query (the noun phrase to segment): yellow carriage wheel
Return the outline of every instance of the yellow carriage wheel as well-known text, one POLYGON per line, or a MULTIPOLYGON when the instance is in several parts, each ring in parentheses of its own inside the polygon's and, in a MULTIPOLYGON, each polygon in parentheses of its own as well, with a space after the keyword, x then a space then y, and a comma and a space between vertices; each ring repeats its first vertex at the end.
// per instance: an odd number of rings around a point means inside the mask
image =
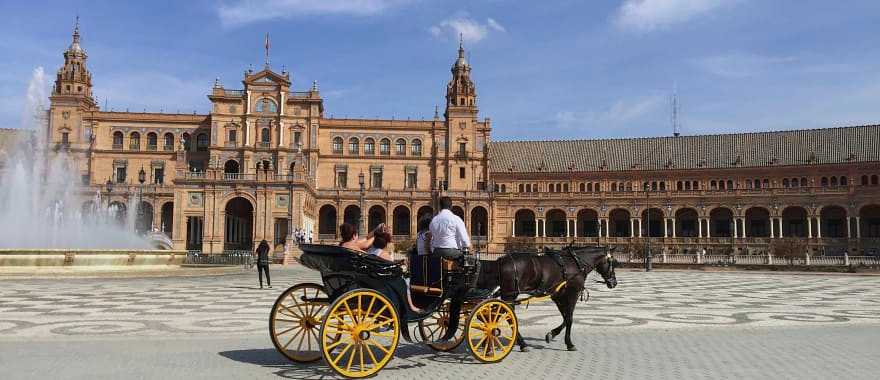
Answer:
MULTIPOLYGON (((426 342, 428 346, 437 351, 446 352, 456 349, 464 340, 464 332, 463 323, 466 318, 462 318, 457 331, 453 339, 444 344, 429 343, 444 337, 447 331, 450 315, 449 313, 450 301, 446 300, 433 314, 425 319, 418 322, 419 332, 423 342, 426 342)), ((461 314, 466 316, 467 315, 463 307, 461 314)))
POLYGON ((344 294, 331 304, 321 327, 321 346, 324 359, 339 375, 352 378, 360 378, 373 375, 383 368, 392 358, 398 345, 400 324, 395 306, 383 295, 375 291, 366 289, 357 289, 344 294))
POLYGON ((501 361, 512 351, 517 336, 518 324, 516 316, 512 308, 506 303, 496 300, 486 300, 475 307, 467 319, 465 335, 468 347, 474 357, 481 362, 490 363, 501 361))
POLYGON ((289 288, 278 297, 272 308, 269 323, 269 329, 271 340, 278 352, 294 362, 304 363, 313 362, 321 359, 321 354, 319 334, 323 315, 327 307, 327 295, 322 285, 311 283, 302 283, 289 288), (317 298, 321 298, 325 301, 312 301, 317 298))

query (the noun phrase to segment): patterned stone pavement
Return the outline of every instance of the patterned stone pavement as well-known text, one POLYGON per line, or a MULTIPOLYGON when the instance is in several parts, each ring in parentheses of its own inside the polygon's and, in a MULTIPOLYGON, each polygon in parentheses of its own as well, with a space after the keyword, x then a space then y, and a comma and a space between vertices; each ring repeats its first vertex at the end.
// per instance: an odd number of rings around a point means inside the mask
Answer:
MULTIPOLYGON (((488 366, 478 365, 461 349, 451 354, 435 354, 424 346, 402 344, 395 359, 379 377, 415 376, 442 373, 443 378, 549 376, 571 378, 590 373, 612 378, 654 377, 667 378, 732 378, 773 376, 810 378, 827 376, 860 378, 880 369, 880 353, 875 348, 880 335, 880 276, 808 275, 745 273, 669 272, 618 272, 619 287, 610 291, 600 284, 590 285, 590 300, 577 306, 573 337, 581 352, 564 352, 561 338, 549 345, 538 339, 529 339, 537 349, 527 353, 514 353, 502 363, 488 366), (737 366, 746 360, 748 367, 737 366)), ((189 352, 194 359, 180 363, 183 368, 203 360, 213 370, 196 371, 193 377, 207 377, 219 367, 243 377, 278 376, 290 378, 320 378, 333 375, 323 364, 296 367, 274 353, 267 335, 267 319, 271 305, 284 288, 299 282, 317 281, 316 273, 297 267, 273 271, 275 290, 258 290, 255 273, 199 277, 80 279, 0 279, 0 352, 21 354, 26 362, 56 348, 55 342, 70 342, 94 352, 86 361, 54 356, 41 375, 66 378, 91 377, 95 372, 86 363, 101 363, 121 355, 117 347, 151 357, 166 352, 165 364, 176 362, 181 354, 189 352), (51 372, 63 366, 64 372, 51 372)), ((538 338, 562 320, 551 302, 516 309, 525 337, 538 338)), ((143 375, 137 363, 130 368, 133 374, 143 375)))

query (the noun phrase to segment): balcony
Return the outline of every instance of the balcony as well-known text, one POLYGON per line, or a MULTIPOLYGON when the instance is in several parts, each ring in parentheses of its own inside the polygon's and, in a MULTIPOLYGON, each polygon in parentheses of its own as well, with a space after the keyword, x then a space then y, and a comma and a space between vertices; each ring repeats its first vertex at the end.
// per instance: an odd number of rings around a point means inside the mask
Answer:
POLYGON ((114 143, 112 146, 112 149, 115 150, 122 150, 124 149, 122 144, 118 144, 114 143))
POLYGON ((225 147, 230 148, 237 148, 238 146, 238 145, 237 141, 226 141, 225 143, 225 147))
POLYGON ((271 142, 267 141, 260 141, 262 142, 258 142, 257 147, 265 149, 270 148, 271 144, 271 142))
POLYGON ((251 174, 239 173, 223 173, 223 178, 224 180, 235 181, 242 181, 251 180, 255 179, 255 175, 251 174))
POLYGON ((166 151, 173 151, 175 146, 166 144, 166 145, 163 146, 163 150, 166 151))
POLYGON ((148 145, 147 146, 147 150, 150 151, 157 151, 157 145, 155 144, 150 144, 148 145))
POLYGON ((468 152, 464 151, 459 151, 454 154, 454 158, 457 159, 465 160, 468 159, 468 152))

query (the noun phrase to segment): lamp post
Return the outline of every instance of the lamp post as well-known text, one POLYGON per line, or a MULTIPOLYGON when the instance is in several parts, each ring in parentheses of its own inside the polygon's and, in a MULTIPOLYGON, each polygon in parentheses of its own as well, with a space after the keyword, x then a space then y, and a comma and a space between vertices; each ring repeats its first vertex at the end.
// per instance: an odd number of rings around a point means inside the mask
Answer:
POLYGON ((138 181, 140 185, 138 190, 138 197, 136 206, 137 208, 137 220, 135 224, 136 230, 139 223, 143 229, 143 234, 148 232, 145 224, 143 220, 144 214, 143 205, 142 207, 143 199, 143 187, 146 180, 146 174, 143 165, 138 174, 138 181))
POLYGON ((645 264, 645 268, 646 272, 650 272, 652 268, 651 245, 651 241, 650 208, 648 204, 649 200, 649 184, 645 181, 644 186, 646 200, 645 204, 646 206, 645 211, 647 231, 646 244, 645 264))
POLYGON ((107 210, 109 211, 111 200, 110 201, 112 190, 113 192, 113 182, 109 177, 106 183, 107 195, 107 210))
POLYGON ((358 236, 364 236, 364 214, 363 207, 364 209, 365 186, 365 177, 362 171, 358 176, 359 187, 360 189, 359 207, 358 230, 358 236))

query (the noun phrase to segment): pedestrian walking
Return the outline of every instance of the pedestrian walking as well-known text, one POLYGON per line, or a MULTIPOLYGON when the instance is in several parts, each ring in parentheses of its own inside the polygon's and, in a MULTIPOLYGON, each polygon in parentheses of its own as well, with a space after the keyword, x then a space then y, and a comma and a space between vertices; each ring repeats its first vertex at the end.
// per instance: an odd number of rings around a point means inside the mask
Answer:
POLYGON ((310 228, 307 232, 307 240, 309 244, 312 244, 313 240, 312 230, 310 228))
POLYGON ((266 240, 262 240, 259 245, 256 251, 257 259, 257 268, 260 287, 263 290, 263 283, 262 278, 264 272, 267 280, 266 281, 268 288, 272 289, 270 276, 269 271, 269 254, 270 248, 268 243, 266 240))

